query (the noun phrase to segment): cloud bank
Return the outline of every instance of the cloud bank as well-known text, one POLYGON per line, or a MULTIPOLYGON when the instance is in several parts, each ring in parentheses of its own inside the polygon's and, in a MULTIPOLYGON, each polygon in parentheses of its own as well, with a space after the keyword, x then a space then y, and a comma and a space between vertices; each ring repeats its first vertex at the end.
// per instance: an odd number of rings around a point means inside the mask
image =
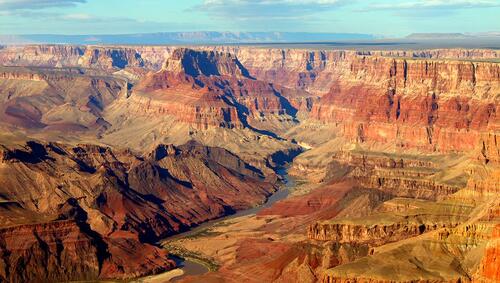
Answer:
POLYGON ((56 7, 69 7, 74 6, 78 4, 87 2, 87 0, 0 0, 0 10, 19 10, 23 9, 28 10, 33 10, 49 8, 56 7))

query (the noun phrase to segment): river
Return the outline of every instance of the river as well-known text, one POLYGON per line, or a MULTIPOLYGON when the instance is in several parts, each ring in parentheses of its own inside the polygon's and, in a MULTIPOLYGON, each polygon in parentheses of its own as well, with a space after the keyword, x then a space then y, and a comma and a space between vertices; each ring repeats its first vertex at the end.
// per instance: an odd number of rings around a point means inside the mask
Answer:
MULTIPOLYGON (((253 215, 264 209, 269 207, 278 201, 286 198, 290 194, 291 189, 295 187, 296 183, 294 178, 288 176, 285 169, 281 169, 276 172, 282 176, 284 184, 279 190, 269 197, 263 205, 240 211, 234 214, 223 217, 215 220, 209 221, 185 232, 175 235, 164 240, 165 241, 169 241, 186 237, 194 234, 211 227, 223 221, 243 216, 253 215)), ((169 282, 175 282, 187 276, 201 275, 206 273, 210 270, 204 265, 188 259, 185 260, 178 257, 172 257, 176 262, 182 271, 183 274, 173 275, 169 282)), ((140 282, 161 282, 160 280, 154 280, 166 277, 162 274, 154 276, 150 276, 146 279, 140 280, 140 282)))

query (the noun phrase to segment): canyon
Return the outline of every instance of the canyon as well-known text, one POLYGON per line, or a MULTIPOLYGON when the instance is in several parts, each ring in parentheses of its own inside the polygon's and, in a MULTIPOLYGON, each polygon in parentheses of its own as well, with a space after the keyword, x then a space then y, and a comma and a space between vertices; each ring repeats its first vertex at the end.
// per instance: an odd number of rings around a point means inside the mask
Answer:
POLYGON ((178 256, 209 266, 209 273, 179 276, 179 282, 490 282, 499 281, 500 173, 500 51, 493 49, 368 50, 317 50, 247 46, 111 46, 27 45, 0 48, 0 262, 0 282, 40 282, 98 280, 133 280, 179 268, 178 256), (224 219, 203 227, 207 222, 264 204, 291 178, 286 198, 247 215, 224 219), (181 234, 199 226, 194 234, 181 234))

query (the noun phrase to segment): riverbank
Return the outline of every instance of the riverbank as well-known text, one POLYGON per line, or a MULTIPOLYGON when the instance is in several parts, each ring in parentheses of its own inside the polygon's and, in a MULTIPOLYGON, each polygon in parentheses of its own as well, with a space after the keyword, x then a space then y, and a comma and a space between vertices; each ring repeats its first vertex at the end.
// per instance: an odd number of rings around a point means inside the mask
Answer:
MULTIPOLYGON (((176 281, 187 276, 201 275, 211 271, 218 271, 220 264, 216 260, 201 253, 185 248, 181 243, 186 240, 193 240, 201 237, 214 236, 218 236, 215 230, 220 229, 224 230, 224 226, 232 226, 241 219, 245 220, 256 215, 260 211, 270 207, 277 202, 288 197, 295 187, 296 183, 295 178, 288 176, 285 169, 280 169, 278 173, 283 177, 283 184, 279 190, 269 197, 267 201, 262 205, 245 210, 240 211, 234 214, 204 223, 190 230, 173 236, 161 241, 161 245, 175 257, 181 259, 179 263, 180 269, 183 273, 176 277, 168 280, 172 281, 176 281)), ((213 247, 217 249, 218 246, 213 247)), ((157 275, 161 276, 162 274, 157 275)))
POLYGON ((158 283, 169 282, 178 277, 182 276, 184 273, 183 269, 178 268, 157 275, 153 275, 139 279, 129 282, 132 283, 158 283))
MULTIPOLYGON (((217 271, 195 276, 185 275, 176 279, 183 283, 212 282, 284 282, 314 282, 315 275, 307 272, 319 268, 315 261, 321 266, 323 259, 330 260, 328 254, 332 251, 330 246, 311 244, 308 240, 307 229, 312 221, 334 217, 339 211, 333 206, 339 202, 352 187, 352 183, 348 182, 329 184, 318 187, 306 182, 297 181, 292 189, 293 193, 283 200, 265 209, 260 210, 257 214, 228 219, 222 223, 194 236, 175 240, 172 244, 215 260, 221 266, 217 271), (304 275, 305 281, 295 279, 304 275), (307 269, 301 267, 306 265, 307 269)), ((325 267, 331 264, 325 261, 325 267)))
POLYGON ((214 259, 206 257, 199 253, 191 251, 175 245, 168 242, 163 244, 163 248, 169 251, 172 257, 178 258, 180 261, 180 265, 184 265, 188 262, 192 262, 203 266, 207 273, 209 271, 215 271, 219 269, 219 265, 214 259))

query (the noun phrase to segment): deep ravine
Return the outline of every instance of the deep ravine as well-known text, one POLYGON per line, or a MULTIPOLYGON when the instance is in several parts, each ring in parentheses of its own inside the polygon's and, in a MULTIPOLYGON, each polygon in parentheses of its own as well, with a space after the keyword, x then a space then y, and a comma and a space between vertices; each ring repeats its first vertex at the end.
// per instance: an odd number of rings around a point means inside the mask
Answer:
MULTIPOLYGON (((290 192, 295 188, 296 184, 295 178, 288 175, 288 167, 283 167, 275 171, 281 176, 282 176, 283 184, 279 190, 269 197, 263 205, 240 211, 234 214, 204 223, 194 228, 187 231, 167 238, 161 241, 162 245, 168 245, 168 242, 188 237, 205 230, 207 230, 219 223, 232 219, 244 216, 253 215, 257 214, 260 211, 271 206, 275 203, 288 197, 290 192)), ((156 275, 150 276, 133 281, 134 282, 148 283, 153 282, 161 282, 165 280, 166 277, 169 282, 175 282, 187 276, 201 275, 210 271, 208 266, 188 257, 183 258, 176 256, 172 256, 179 266, 179 268, 177 268, 183 272, 170 271, 156 275), (169 272, 172 276, 166 276, 169 272)))

